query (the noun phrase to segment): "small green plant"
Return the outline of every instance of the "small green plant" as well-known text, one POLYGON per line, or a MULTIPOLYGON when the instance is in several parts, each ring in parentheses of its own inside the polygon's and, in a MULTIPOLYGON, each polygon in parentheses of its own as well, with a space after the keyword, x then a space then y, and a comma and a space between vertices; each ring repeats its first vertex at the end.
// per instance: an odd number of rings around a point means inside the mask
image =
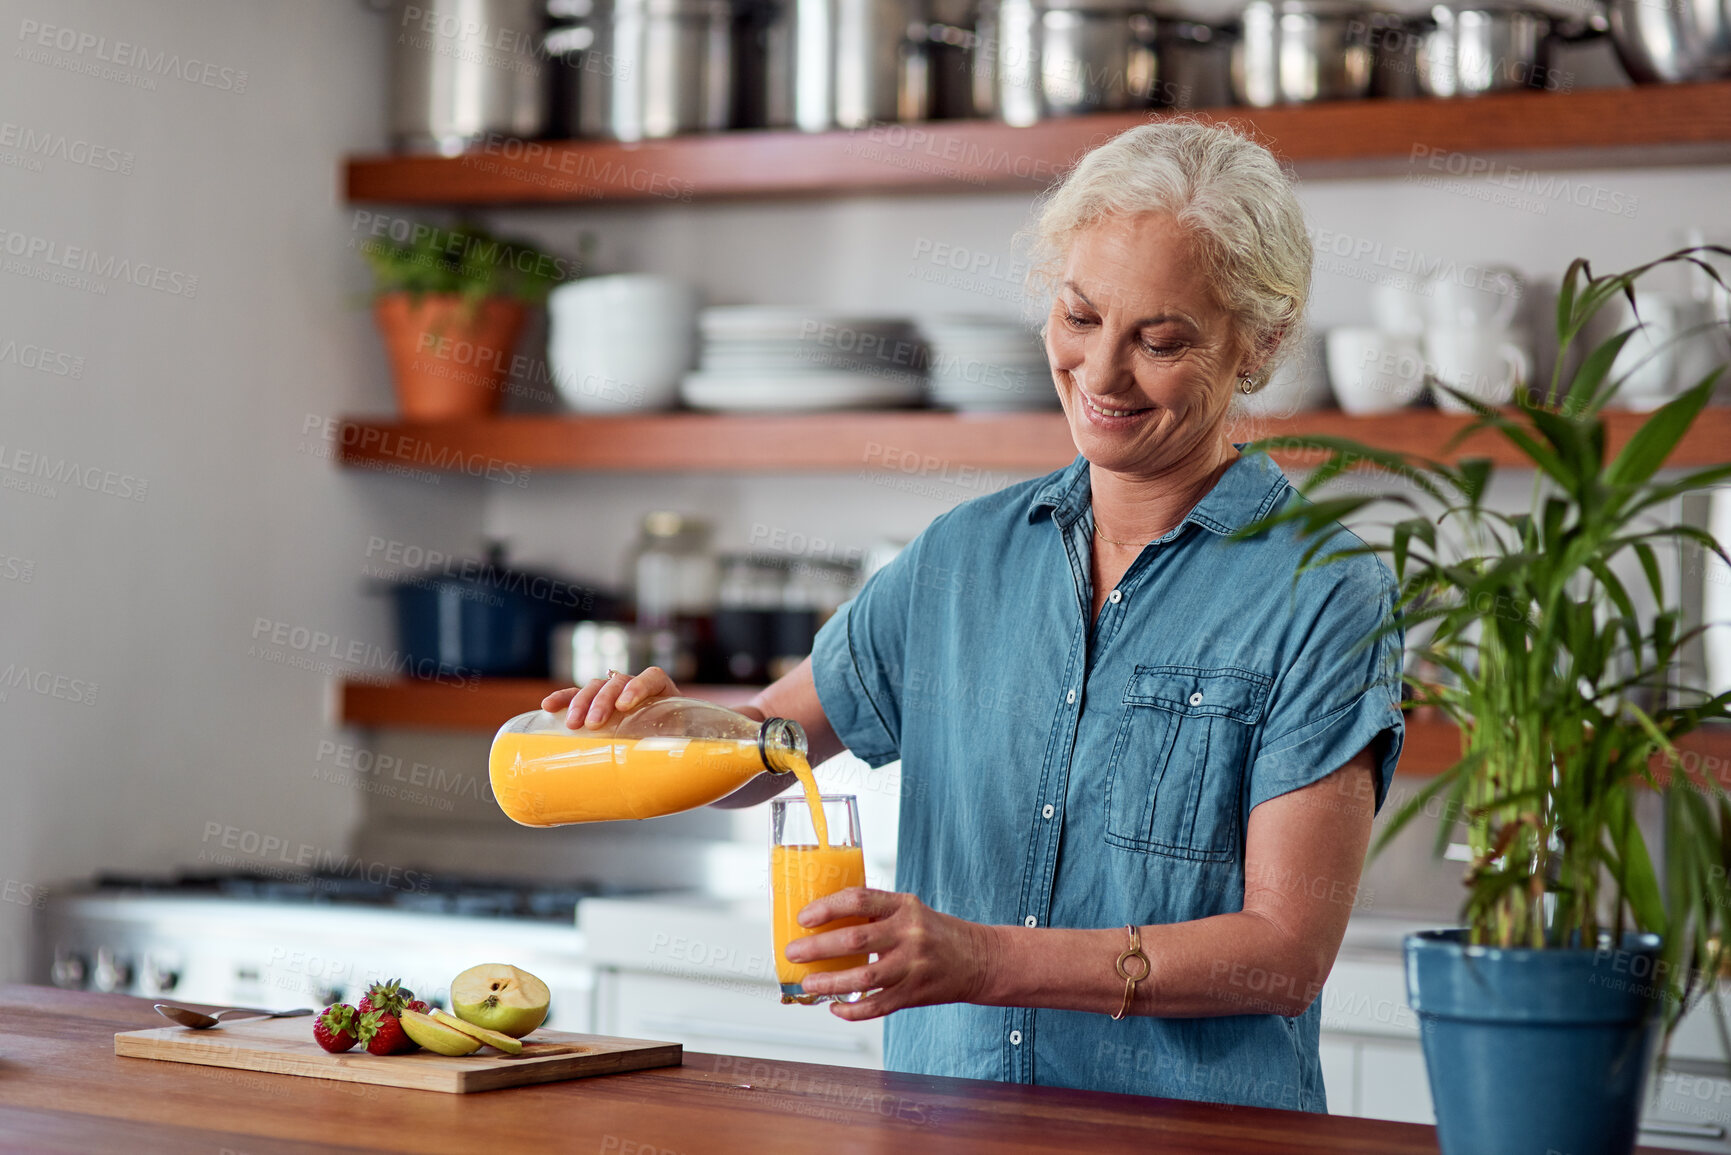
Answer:
POLYGON ((369 237, 360 248, 373 273, 376 295, 403 292, 417 299, 426 295, 458 295, 472 309, 491 297, 514 298, 535 306, 544 303, 552 289, 572 274, 572 263, 550 254, 526 242, 505 240, 474 224, 462 223, 448 228, 425 224, 414 224, 405 240, 390 236, 369 237))
POLYGON ((1416 657, 1442 673, 1437 684, 1407 684, 1410 704, 1435 707, 1462 729, 1461 758, 1396 810, 1375 845, 1378 851, 1435 799, 1446 795, 1467 826, 1471 851, 1463 913, 1472 943, 1541 948, 1615 946, 1630 929, 1663 937, 1660 973, 1667 1030, 1714 982, 1731 941, 1731 801, 1720 783, 1680 756, 1676 741, 1710 721, 1731 719, 1731 698, 1675 682, 1678 652, 1694 635, 1664 583, 1659 548, 1684 545, 1727 557, 1711 534, 1671 516, 1678 497, 1731 479, 1731 463, 1665 477, 1659 471, 1708 402, 1723 365, 1648 417, 1616 454, 1610 453, 1604 409, 1621 384, 1611 368, 1640 321, 1588 349, 1570 374, 1562 369, 1593 316, 1619 294, 1635 305, 1634 282, 1658 266, 1682 262, 1699 267, 1724 287, 1705 255, 1731 252, 1711 246, 1682 251, 1625 273, 1595 278, 1585 260, 1573 262, 1561 284, 1557 308, 1558 369, 1542 396, 1518 398, 1512 410, 1497 410, 1450 389, 1475 415, 1453 444, 1486 430, 1504 440, 1535 474, 1531 508, 1513 515, 1486 506, 1494 464, 1483 457, 1441 461, 1325 436, 1282 438, 1253 447, 1314 450, 1323 460, 1302 487, 1308 496, 1355 465, 1382 471, 1389 485, 1295 504, 1243 532, 1292 523, 1309 539, 1306 568, 1369 551, 1387 558, 1400 586, 1396 617, 1382 631, 1406 627, 1416 657), (1342 545, 1336 523, 1386 501, 1402 511, 1371 529, 1387 535, 1369 544, 1342 545), (1635 819, 1639 790, 1658 793, 1667 834, 1657 862, 1635 819), (1640 587, 1655 608, 1639 612, 1640 587))

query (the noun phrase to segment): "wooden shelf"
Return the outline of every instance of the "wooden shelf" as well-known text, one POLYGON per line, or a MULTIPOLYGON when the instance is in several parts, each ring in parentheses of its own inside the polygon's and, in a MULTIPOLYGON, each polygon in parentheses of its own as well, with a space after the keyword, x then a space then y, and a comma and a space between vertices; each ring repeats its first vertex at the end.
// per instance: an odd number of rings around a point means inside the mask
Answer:
MULTIPOLYGON (((499 141, 462 157, 360 155, 346 162, 345 195, 351 203, 425 204, 578 204, 867 193, 1034 191, 1046 186, 1088 149, 1158 113, 1128 112, 1050 120, 1024 128, 983 120, 881 126, 848 132, 748 131, 627 144, 601 141, 541 142, 499 141)), ((1491 156, 1527 167, 1721 162, 1731 158, 1731 82, 1590 89, 1569 93, 1518 92, 1455 100, 1360 100, 1271 109, 1218 109, 1197 115, 1243 126, 1300 169, 1315 175, 1362 175, 1400 171, 1431 175, 1422 158, 1458 153, 1462 166, 1491 156)), ((1444 167, 1433 174, 1445 179, 1466 174, 1444 167)))
MULTIPOLYGON (((480 731, 491 734, 511 716, 537 708, 545 695, 563 687, 558 683, 536 679, 482 679, 466 687, 418 680, 381 683, 347 681, 340 683, 340 720, 347 725, 375 727, 480 731)), ((760 689, 754 686, 698 686, 682 687, 684 694, 733 708, 747 703, 760 689)))
MULTIPOLYGON (((1045 472, 1070 462, 1076 453, 1063 417, 1055 413, 988 415, 909 410, 790 416, 668 414, 637 417, 517 416, 438 424, 414 424, 359 418, 344 420, 339 429, 339 459, 346 467, 439 470, 513 479, 525 470, 728 472, 897 472, 922 483, 984 488, 979 470, 1045 472)), ((1354 438, 1379 447, 1435 455, 1470 419, 1433 410, 1412 410, 1358 418, 1335 411, 1314 411, 1283 419, 1242 419, 1233 427, 1235 441, 1327 434, 1354 438)), ((1731 459, 1731 406, 1706 410, 1668 462, 1677 468, 1713 464, 1731 459)), ((1488 455, 1501 467, 1524 464, 1502 441, 1481 434, 1465 443, 1454 456, 1488 455)), ((1647 415, 1617 412, 1608 415, 1613 448, 1622 445, 1647 415)), ((1274 452, 1283 467, 1304 468, 1317 463, 1313 454, 1274 452)))
MULTIPOLYGON (((1460 757, 1460 734, 1453 724, 1443 720, 1425 720, 1409 717, 1406 724, 1406 735, 1398 771, 1402 776, 1433 777, 1452 766, 1460 757)), ((1710 777, 1731 790, 1731 727, 1715 726, 1699 730, 1676 743, 1684 758, 1684 770, 1691 777, 1710 777)), ((1663 781, 1664 771, 1656 764, 1655 768, 1663 781)))
MULTIPOLYGON (((491 734, 508 718, 538 706, 540 700, 560 685, 535 679, 484 679, 468 687, 411 681, 387 683, 342 682, 341 687, 341 722, 354 726, 472 731, 491 734)), ((1450 767, 1459 757, 1459 731, 1447 721, 1409 719, 1398 773, 1406 776, 1431 777, 1450 767)), ((1701 730, 1678 745, 1693 760, 1686 770, 1712 776, 1731 790, 1731 727, 1701 730)), ((760 689, 754 686, 691 686, 683 689, 690 696, 735 708, 748 702, 760 689)))

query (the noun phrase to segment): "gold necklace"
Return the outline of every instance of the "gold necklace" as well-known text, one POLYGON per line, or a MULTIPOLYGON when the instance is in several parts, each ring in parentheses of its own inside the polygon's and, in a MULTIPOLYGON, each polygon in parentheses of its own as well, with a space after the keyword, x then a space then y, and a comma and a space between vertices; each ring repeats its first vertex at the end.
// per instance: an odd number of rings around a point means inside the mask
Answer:
POLYGON ((1143 542, 1121 541, 1107 537, 1100 530, 1096 522, 1094 529, 1094 533, 1097 538, 1108 543, 1120 546, 1141 548, 1149 543, 1143 542))

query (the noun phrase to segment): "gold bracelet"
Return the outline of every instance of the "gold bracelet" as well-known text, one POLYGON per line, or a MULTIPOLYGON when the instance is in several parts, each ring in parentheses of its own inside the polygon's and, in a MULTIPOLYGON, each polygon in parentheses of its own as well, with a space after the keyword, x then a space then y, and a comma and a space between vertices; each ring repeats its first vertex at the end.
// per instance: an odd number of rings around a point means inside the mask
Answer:
POLYGON ((1132 945, 1118 956, 1115 966, 1118 975, 1126 980, 1124 999, 1119 1011, 1111 1017, 1115 1021, 1122 1019, 1130 1008, 1136 984, 1141 981, 1148 978, 1151 973, 1151 963, 1147 955, 1142 951, 1138 927, 1129 924, 1126 928, 1132 945), (1142 965, 1141 973, 1132 975, 1127 964, 1131 959, 1139 959, 1142 965))

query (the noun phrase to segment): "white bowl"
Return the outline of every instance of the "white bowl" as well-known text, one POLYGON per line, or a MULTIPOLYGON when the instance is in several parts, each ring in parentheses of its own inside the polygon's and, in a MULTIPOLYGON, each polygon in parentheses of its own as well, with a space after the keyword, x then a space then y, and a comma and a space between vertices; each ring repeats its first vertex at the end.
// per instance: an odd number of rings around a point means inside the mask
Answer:
POLYGON ((697 293, 692 286, 674 279, 644 273, 589 278, 558 287, 549 300, 548 358, 555 387, 566 404, 578 412, 601 413, 647 412, 671 408, 677 403, 680 380, 693 365, 696 351, 697 293))

